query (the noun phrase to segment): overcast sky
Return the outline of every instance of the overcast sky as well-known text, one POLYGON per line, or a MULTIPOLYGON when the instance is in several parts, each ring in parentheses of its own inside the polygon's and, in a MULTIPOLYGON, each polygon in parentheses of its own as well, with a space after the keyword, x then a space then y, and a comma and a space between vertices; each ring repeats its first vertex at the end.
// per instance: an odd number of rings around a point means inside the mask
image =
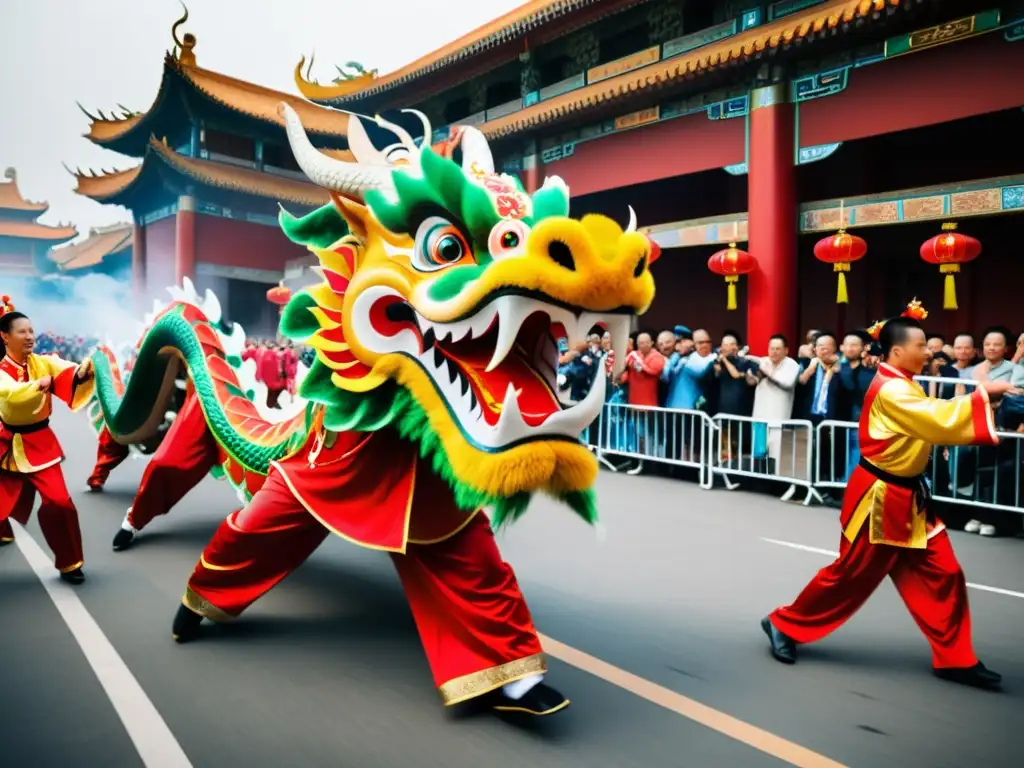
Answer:
MULTIPOLYGON (((61 167, 126 168, 136 161, 95 146, 83 137, 89 121, 78 109, 76 101, 91 111, 113 112, 119 103, 137 112, 148 110, 158 92, 164 52, 172 47, 170 28, 183 12, 177 0, 0 0, 0 28, 5 34, 0 54, 0 170, 15 165, 21 190, 30 200, 48 200, 52 206, 42 222, 73 221, 84 234, 90 227, 129 220, 126 210, 115 206, 103 206, 73 193, 74 179, 61 167)), ((337 75, 332 65, 354 60, 385 75, 523 3, 518 0, 189 0, 189 20, 178 32, 191 32, 197 36, 196 56, 199 66, 282 91, 297 93, 291 74, 300 57, 316 50, 315 79, 327 84, 337 75)))

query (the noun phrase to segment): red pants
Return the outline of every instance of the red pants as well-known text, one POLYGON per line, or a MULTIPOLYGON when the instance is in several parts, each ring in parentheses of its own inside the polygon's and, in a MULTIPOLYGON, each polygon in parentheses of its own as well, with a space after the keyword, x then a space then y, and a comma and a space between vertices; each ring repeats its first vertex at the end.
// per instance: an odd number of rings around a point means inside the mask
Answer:
POLYGON ((128 516, 129 525, 140 531, 157 516, 166 514, 209 473, 219 460, 218 446, 209 429, 198 400, 194 394, 190 394, 146 467, 137 493, 128 516))
POLYGON ((82 541, 77 512, 71 499, 59 463, 36 472, 25 474, 0 471, 0 538, 13 538, 13 532, 7 517, 12 517, 23 525, 28 522, 37 490, 43 499, 39 511, 39 523, 46 542, 54 553, 56 568, 63 573, 75 570, 83 565, 82 541))
POLYGON ((770 617, 775 627, 798 643, 809 643, 822 638, 837 629, 859 609, 887 575, 891 577, 912 616, 930 643, 934 668, 973 667, 977 662, 971 640, 971 626, 965 577, 956 559, 947 533, 943 531, 929 540, 927 549, 921 550, 871 544, 865 527, 852 544, 842 535, 839 559, 821 570, 791 606, 778 609, 770 617))
POLYGON ((87 483, 90 488, 102 488, 113 470, 123 462, 129 455, 129 448, 114 441, 108 429, 104 426, 99 436, 96 463, 87 483))
MULTIPOLYGON (((484 514, 478 514, 460 531, 437 544, 409 546, 406 553, 392 555, 413 614, 436 685, 448 705, 478 696, 508 683, 544 671, 545 661, 533 622, 511 567, 503 562, 484 514)), ((184 603, 194 611, 217 621, 235 617, 299 566, 322 543, 329 533, 293 496, 279 473, 274 469, 247 508, 226 518, 205 550, 189 582, 184 603)))

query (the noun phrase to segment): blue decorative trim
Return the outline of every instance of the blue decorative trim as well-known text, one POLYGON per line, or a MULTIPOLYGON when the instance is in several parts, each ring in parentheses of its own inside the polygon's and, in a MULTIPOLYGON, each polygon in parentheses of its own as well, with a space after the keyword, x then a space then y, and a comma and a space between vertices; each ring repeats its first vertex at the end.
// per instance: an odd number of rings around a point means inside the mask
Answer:
POLYGON ((836 152, 843 142, 829 144, 814 146, 800 149, 798 155, 798 164, 802 165, 820 161, 826 159, 836 152))
POLYGON ((707 109, 707 115, 709 119, 714 120, 742 117, 748 114, 750 103, 750 98, 748 94, 743 96, 731 99, 711 105, 707 109))
POLYGON ((1024 186, 1004 187, 1001 192, 1002 196, 1002 210, 1009 210, 1024 209, 1024 186))
POLYGON ((1009 42, 1016 42, 1024 39, 1024 19, 1019 19, 1010 23, 1004 30, 1004 39, 1009 42))
POLYGON ((275 216, 237 211, 204 201, 197 201, 196 208, 197 213, 221 218, 245 221, 266 226, 279 227, 279 222, 275 216))
POLYGON ((152 211, 141 216, 140 222, 143 226, 151 224, 157 221, 175 216, 178 210, 177 202, 152 211))
MULTIPOLYGON (((830 157, 841 145, 841 143, 822 145, 804 148, 799 148, 797 155, 797 165, 803 165, 819 161, 830 157)), ((749 169, 747 162, 725 166, 723 170, 731 175, 737 176, 746 175, 749 169)))
POLYGON ((796 103, 833 95, 841 92, 847 88, 849 79, 849 66, 844 67, 799 78, 792 82, 791 91, 791 100, 796 103))
POLYGON ((758 7, 740 12, 740 30, 743 31, 759 26, 764 22, 764 14, 762 8, 758 7))
POLYGON ((523 100, 524 108, 532 106, 540 102, 540 95, 539 91, 532 91, 524 95, 523 100))

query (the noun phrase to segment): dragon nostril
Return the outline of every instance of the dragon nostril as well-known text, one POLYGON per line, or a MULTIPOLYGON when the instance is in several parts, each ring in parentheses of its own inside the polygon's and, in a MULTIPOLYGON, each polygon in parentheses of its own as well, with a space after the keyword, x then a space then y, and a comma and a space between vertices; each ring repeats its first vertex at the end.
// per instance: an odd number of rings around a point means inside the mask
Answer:
POLYGON ((647 267, 647 263, 648 261, 646 253, 645 255, 641 256, 634 270, 633 275, 635 278, 639 278, 644 272, 647 267))
POLYGON ((575 271, 575 262, 571 250, 567 244, 558 240, 552 240, 548 246, 548 253, 551 259, 557 264, 571 271, 575 271))

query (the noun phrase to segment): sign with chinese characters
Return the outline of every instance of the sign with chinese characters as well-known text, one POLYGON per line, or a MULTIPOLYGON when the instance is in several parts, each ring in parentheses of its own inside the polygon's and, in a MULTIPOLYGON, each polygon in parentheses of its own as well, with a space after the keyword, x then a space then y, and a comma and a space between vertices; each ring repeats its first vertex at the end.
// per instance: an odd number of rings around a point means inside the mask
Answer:
POLYGON ((615 130, 623 130, 640 126, 658 121, 660 117, 660 105, 649 108, 621 116, 615 119, 615 130))
POLYGON ((885 54, 886 58, 911 52, 935 47, 967 38, 997 28, 1000 23, 1000 10, 992 10, 917 31, 909 34, 887 40, 885 46, 885 54))

